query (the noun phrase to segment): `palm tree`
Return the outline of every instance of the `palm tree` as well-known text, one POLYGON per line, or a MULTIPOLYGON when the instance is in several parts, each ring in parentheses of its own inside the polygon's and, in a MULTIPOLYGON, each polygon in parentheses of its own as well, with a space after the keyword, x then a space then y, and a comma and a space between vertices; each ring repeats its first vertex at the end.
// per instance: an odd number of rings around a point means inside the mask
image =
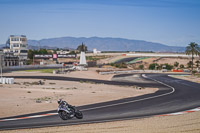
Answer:
POLYGON ((86 45, 82 43, 82 44, 77 47, 77 49, 80 53, 82 51, 86 52, 87 50, 87 46, 86 45))
POLYGON ((198 60, 194 63, 196 63, 196 67, 199 68, 200 61, 198 60))
POLYGON ((195 55, 199 55, 200 53, 200 48, 197 43, 193 42, 192 41, 189 45, 189 46, 186 47, 186 52, 185 50, 186 55, 192 55, 192 62, 191 67, 192 65, 192 69, 193 71, 193 66, 194 62, 193 64, 194 56, 195 55))

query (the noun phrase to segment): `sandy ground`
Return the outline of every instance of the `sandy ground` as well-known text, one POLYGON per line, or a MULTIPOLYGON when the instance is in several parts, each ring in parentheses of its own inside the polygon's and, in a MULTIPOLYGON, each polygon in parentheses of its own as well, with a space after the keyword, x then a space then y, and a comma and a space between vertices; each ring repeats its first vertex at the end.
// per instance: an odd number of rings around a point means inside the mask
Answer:
POLYGON ((156 62, 156 63, 161 64, 165 64, 166 62, 171 65, 174 65, 175 62, 178 62, 180 66, 182 64, 186 67, 187 67, 187 63, 192 59, 188 58, 161 58, 161 59, 156 62))
POLYGON ((108 122, 105 123, 91 124, 78 125, 70 126, 50 127, 46 128, 26 129, 17 130, 3 131, 1 132, 4 133, 36 133, 34 132, 41 133, 67 133, 65 132, 74 133, 200 133, 200 112, 193 112, 195 113, 183 114, 185 115, 171 116, 154 117, 139 119, 122 121, 108 122))
POLYGON ((104 80, 111 80, 113 76, 112 74, 108 75, 101 75, 96 72, 96 70, 100 70, 103 68, 89 68, 88 71, 74 71, 64 74, 58 74, 44 73, 36 72, 38 71, 32 72, 21 71, 17 71, 10 73, 6 73, 2 76, 9 76, 11 77, 16 75, 17 76, 31 76, 29 75, 34 76, 61 76, 68 77, 83 78, 93 79, 104 80))
MULTIPOLYGON (((108 101, 113 100, 142 95, 150 93, 153 93, 159 89, 155 88, 147 88, 140 90, 134 86, 130 87, 126 86, 120 86, 101 84, 96 84, 92 82, 75 82, 67 81, 45 80, 41 80, 45 85, 38 85, 38 81, 41 79, 15 79, 15 84, 10 85, 6 84, 4 85, 0 85, 0 103, 5 103, 0 105, 0 117, 14 116, 24 114, 44 111, 53 110, 57 109, 57 100, 61 98, 67 101, 71 104, 76 106, 108 101), (15 110, 12 109, 15 108, 15 110)), ((78 71, 63 75, 55 75, 57 76, 61 76, 76 77, 85 78, 110 80, 113 75, 100 75, 92 69, 88 71, 78 71)), ((53 74, 34 72, 13 72, 11 73, 7 73, 6 75, 11 77, 15 75, 19 76, 20 75, 31 75, 54 76, 53 74)))
MULTIPOLYGON (((182 63, 186 69, 187 67, 187 63, 192 60, 191 59, 191 58, 174 57, 172 58, 167 57, 163 58, 157 57, 152 57, 150 58, 144 59, 143 58, 142 63, 138 63, 130 64, 128 66, 129 69, 139 69, 139 65, 143 64, 144 65, 144 69, 148 69, 149 65, 153 63, 163 64, 167 63, 171 65, 174 65, 175 62, 178 62, 179 63, 179 67, 182 63)), ((117 55, 119 56, 114 56, 110 58, 102 60, 101 62, 107 63, 111 63, 124 58, 134 57, 136 56, 127 56, 117 55)), ((195 57, 194 63, 197 59, 195 57)))
MULTIPOLYGON (((78 125, 70 126, 50 127, 46 128, 28 129, 15 130, 5 131, 0 131, 0 132, 5 133, 20 133, 24 132, 29 133, 36 133, 34 132, 41 133, 63 133, 67 132, 74 133, 122 133, 200 133, 200 112, 193 112, 195 113, 190 113, 181 115, 173 116, 149 117, 151 118, 136 119, 132 120, 120 121, 101 123, 90 124, 78 125)), ((88 86, 89 84, 84 83, 88 86)), ((190 79, 192 78, 187 78, 190 79)))

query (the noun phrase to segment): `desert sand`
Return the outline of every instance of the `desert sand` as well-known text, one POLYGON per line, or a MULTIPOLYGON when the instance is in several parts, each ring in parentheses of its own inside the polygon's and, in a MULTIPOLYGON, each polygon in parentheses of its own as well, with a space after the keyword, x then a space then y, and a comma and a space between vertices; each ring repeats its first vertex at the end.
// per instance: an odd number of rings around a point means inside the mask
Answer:
MULTIPOLYGON (((16 130, 4 131, 0 131, 3 133, 20 133, 24 132, 29 133, 63 133, 67 132, 74 133, 100 133, 104 132, 113 133, 124 133, 122 132, 131 133, 200 133, 200 112, 193 112, 195 113, 182 114, 184 115, 170 116, 150 117, 146 118, 129 120, 121 121, 110 122, 100 123, 89 124, 77 125, 70 126, 50 127, 45 128, 27 129, 16 130)), ((92 94, 96 94, 99 95, 94 98, 95 97, 90 97, 98 101, 104 100, 105 99, 100 99, 98 96, 102 94, 103 97, 107 99, 106 94, 108 90, 107 89, 103 89, 104 93, 102 92, 100 93, 99 89, 99 85, 94 84, 80 83, 75 83, 77 88, 79 88, 78 84, 87 86, 86 87, 86 88, 74 89, 76 90, 70 90, 70 94, 72 94, 73 92, 72 98, 75 92, 73 91, 79 91, 82 89, 85 91, 85 89, 90 93, 92 94), (87 90, 88 86, 92 86, 92 90, 87 90), (99 91, 99 92, 97 93, 91 93, 95 91, 99 91), (98 87, 95 88, 94 86, 98 86, 98 87)), ((125 87, 113 86, 113 91, 109 89, 109 94, 112 92, 112 99, 119 98, 117 94, 118 93, 119 93, 121 89, 125 89, 123 88, 125 87)), ((126 87, 126 91, 130 92, 134 91, 134 95, 138 91, 130 87, 126 87)), ((52 104, 54 109, 53 101, 52 103, 34 103, 35 101, 32 102, 37 105, 44 104, 52 104)), ((50 90, 46 89, 42 89, 45 90, 45 94, 46 94, 46 90, 51 91, 59 90, 60 91, 65 91, 61 89, 50 90)), ((80 104, 86 104, 91 102, 84 99, 83 103, 80 104)), ((53 81, 46 81, 45 85, 49 85, 50 82, 55 82, 53 81)), ((70 101, 75 103, 73 104, 78 104, 75 99, 70 101)), ((62 86, 60 83, 64 81, 59 81, 59 83, 55 83, 62 86)), ((28 95, 27 90, 26 91, 25 89, 24 94, 28 95)), ((25 82, 20 79, 17 80, 20 80, 16 82, 25 82)), ((108 74, 106 78, 109 80, 110 78, 108 74)), ((37 90, 36 89, 40 90, 40 88, 35 88, 35 92, 37 90)), ((75 76, 75 73, 73 73, 72 76, 75 76)), ((127 96, 124 93, 123 97, 127 96)), ((149 89, 144 89, 146 90, 141 90, 144 91, 149 89)), ((28 93, 31 94, 35 94, 33 93, 28 93)), ((73 87, 71 86, 69 85, 69 87, 73 87)), ((102 86, 106 86, 108 85, 104 85, 102 86)), ((154 91, 156 90, 152 88, 154 91)), ((153 92, 149 92, 147 93, 151 93, 153 92)), ((98 79, 97 75, 96 78, 98 79)), ((55 106, 57 106, 56 103, 55 106)))
MULTIPOLYGON (((153 93, 159 89, 157 88, 147 88, 139 90, 134 86, 119 86, 102 84, 98 84, 91 82, 83 82, 61 81, 53 80, 31 79, 15 79, 15 84, 9 85, 8 84, 0 85, 0 103, 4 103, 0 105, 0 118, 4 117, 13 116, 44 111, 55 110, 57 109, 57 100, 60 99, 66 100, 69 103, 76 106, 96 103, 114 100, 142 95, 150 93, 153 93), (40 80, 42 81, 43 85, 37 85, 40 80), (15 108, 15 110, 12 109, 15 108)), ((22 75, 26 76, 30 75, 55 76, 64 76, 73 77, 97 79, 110 80, 112 77, 112 75, 100 75, 94 70, 92 69, 88 71, 79 71, 73 72, 66 74, 62 74, 54 75, 49 73, 31 72, 27 72, 21 71, 4 74, 4 76, 9 76, 9 77, 22 75)))
POLYGON ((46 128, 26 129, 16 130, 6 131, 2 131, 2 133, 32 133, 67 133, 65 132, 74 133, 200 133, 200 112, 195 112, 193 113, 186 114, 175 116, 170 116, 154 117, 138 119, 122 121, 109 122, 103 123, 88 124, 78 125, 69 126, 51 127, 46 128))

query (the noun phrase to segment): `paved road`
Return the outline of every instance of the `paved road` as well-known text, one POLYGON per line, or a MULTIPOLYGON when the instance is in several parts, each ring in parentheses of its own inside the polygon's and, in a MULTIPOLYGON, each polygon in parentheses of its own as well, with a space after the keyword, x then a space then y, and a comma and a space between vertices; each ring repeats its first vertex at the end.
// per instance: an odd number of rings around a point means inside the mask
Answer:
POLYGON ((124 58, 117 61, 114 63, 126 63, 136 59, 140 57, 130 57, 128 58, 124 58))
MULTIPOLYGON (((59 118, 58 115, 46 116, 46 117, 26 119, 9 121, 0 122, 0 130, 11 129, 29 128, 50 126, 67 125, 99 122, 119 120, 131 119, 147 117, 157 115, 176 112, 182 111, 198 107, 200 106, 200 84, 182 80, 173 78, 168 76, 164 74, 144 74, 144 82, 133 82, 127 81, 127 82, 123 80, 123 82, 119 81, 108 81, 85 79, 76 78, 58 77, 53 77, 47 76, 43 77, 35 76, 26 76, 14 77, 17 78, 24 78, 58 80, 67 80, 80 82, 80 80, 85 81, 92 81, 98 83, 110 84, 117 85, 137 85, 143 87, 157 87, 160 89, 154 93, 136 97, 123 99, 107 102, 101 103, 82 106, 78 107, 84 113, 84 119, 81 120, 75 119, 64 121, 59 118)), ((35 115, 47 113, 56 113, 55 109, 54 111, 44 112, 19 116, 15 117, 25 117, 31 115, 35 115)), ((118 78, 121 77, 121 78, 125 77, 130 76, 130 74, 126 75, 115 76, 118 78)), ((1 120, 6 118, 2 118, 1 120)))

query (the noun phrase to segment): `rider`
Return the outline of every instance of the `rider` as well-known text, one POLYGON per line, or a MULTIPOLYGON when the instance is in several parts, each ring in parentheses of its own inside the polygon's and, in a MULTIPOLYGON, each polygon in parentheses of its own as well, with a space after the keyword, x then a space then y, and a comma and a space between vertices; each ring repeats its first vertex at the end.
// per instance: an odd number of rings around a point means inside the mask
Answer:
MULTIPOLYGON (((62 108, 65 107, 66 107, 68 111, 69 109, 71 113, 70 107, 71 108, 73 108, 73 106, 69 104, 65 101, 64 102, 61 98, 60 100, 59 98, 58 103, 62 108)), ((75 116, 74 115, 73 112, 70 116, 71 117, 75 116)), ((74 109, 74 111, 75 111, 75 110, 74 109)))
POLYGON ((64 106, 68 106, 69 108, 72 107, 73 107, 73 106, 69 104, 65 101, 64 101, 61 99, 59 99, 58 102, 58 104, 64 106))

